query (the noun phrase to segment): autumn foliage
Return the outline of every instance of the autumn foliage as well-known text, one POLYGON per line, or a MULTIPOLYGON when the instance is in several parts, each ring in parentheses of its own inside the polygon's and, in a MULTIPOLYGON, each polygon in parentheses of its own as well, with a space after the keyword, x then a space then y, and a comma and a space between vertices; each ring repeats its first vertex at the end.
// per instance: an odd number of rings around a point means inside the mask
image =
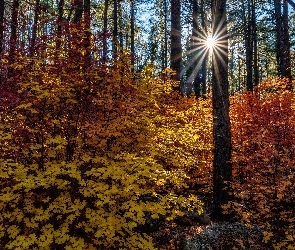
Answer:
POLYGON ((287 89, 289 82, 285 79, 268 79, 260 84, 257 88, 254 93, 236 94, 231 100, 231 113, 233 141, 233 175, 232 190, 234 197, 234 201, 224 208, 226 212, 234 211, 238 219, 249 225, 257 225, 262 228, 264 236, 263 241, 269 244, 269 248, 280 249, 294 249, 295 241, 295 216, 294 211, 295 191, 294 181, 295 151, 295 100, 294 94, 287 89))
POLYGON ((169 78, 172 73, 168 70, 162 78, 156 78, 151 68, 147 67, 140 75, 134 75, 130 70, 130 55, 123 52, 111 61, 101 62, 96 58, 89 57, 92 50, 97 52, 100 36, 94 37, 90 47, 85 47, 83 43, 83 26, 69 27, 71 34, 70 47, 74 50, 64 50, 62 39, 57 49, 55 40, 45 37, 40 42, 34 56, 29 57, 24 53, 18 52, 17 61, 12 64, 3 56, 3 69, 14 73, 2 77, 0 135, 0 184, 1 188, 0 205, 0 248, 7 249, 154 249, 151 238, 139 228, 146 224, 147 218, 156 219, 160 217, 170 220, 183 214, 183 209, 202 212, 202 204, 195 196, 177 191, 187 189, 188 169, 197 164, 193 154, 210 148, 193 127, 198 126, 202 129, 208 129, 207 116, 198 117, 195 101, 187 100, 188 108, 183 104, 178 107, 182 100, 180 94, 173 92, 174 82, 169 78))
MULTIPOLYGON (((172 80, 174 72, 168 69, 156 77, 154 66, 148 65, 140 72, 134 73, 130 70, 132 59, 129 52, 123 50, 111 59, 100 58, 103 37, 100 33, 87 36, 87 26, 65 23, 61 33, 40 37, 31 55, 25 51, 16 51, 13 62, 5 53, 1 58, 0 128, 0 249, 154 249, 152 238, 143 229, 150 220, 164 219, 170 221, 190 210, 201 213, 203 204, 196 196, 202 197, 210 209, 212 194, 212 109, 210 99, 196 99, 192 97, 182 97, 174 88, 177 83, 172 80)), ((224 212, 232 214, 233 218, 251 226, 258 225, 264 233, 263 241, 275 249, 294 249, 295 227, 294 203, 295 197, 294 176, 295 154, 295 104, 294 93, 286 90, 287 81, 279 79, 269 79, 258 86, 254 93, 237 94, 231 98, 231 113, 233 152, 232 202, 224 206, 224 212)))

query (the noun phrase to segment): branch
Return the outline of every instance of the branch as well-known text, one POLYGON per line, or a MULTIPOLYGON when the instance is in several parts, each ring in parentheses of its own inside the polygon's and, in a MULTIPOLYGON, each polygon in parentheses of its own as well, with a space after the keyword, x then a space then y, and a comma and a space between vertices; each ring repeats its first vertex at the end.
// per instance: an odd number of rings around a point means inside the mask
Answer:
POLYGON ((286 0, 293 8, 294 9, 295 9, 295 5, 294 1, 290 0, 286 0))

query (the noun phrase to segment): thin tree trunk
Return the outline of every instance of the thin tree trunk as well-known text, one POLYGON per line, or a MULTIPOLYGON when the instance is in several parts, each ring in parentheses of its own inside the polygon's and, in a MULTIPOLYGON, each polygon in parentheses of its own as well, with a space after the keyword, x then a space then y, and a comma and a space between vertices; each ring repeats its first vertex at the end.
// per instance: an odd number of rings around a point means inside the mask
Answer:
POLYGON ((254 0, 252 0, 252 18, 253 36, 253 58, 254 76, 254 86, 257 86, 259 83, 259 74, 258 57, 258 46, 257 29, 256 11, 256 1, 254 0))
POLYGON ((192 50, 193 52, 191 56, 192 56, 192 60, 194 60, 192 67, 192 69, 190 70, 194 77, 193 81, 194 87, 194 91, 195 95, 197 98, 201 96, 201 83, 202 79, 201 72, 201 58, 202 56, 201 51, 203 50, 202 37, 201 39, 200 35, 202 32, 199 27, 198 21, 199 13, 199 9, 198 0, 192 0, 193 17, 192 34, 192 50))
POLYGON ((90 28, 91 30, 91 25, 90 6, 90 0, 84 0, 84 17, 85 29, 84 34, 85 32, 84 49, 85 49, 84 62, 85 72, 90 66, 91 62, 90 45, 91 35, 90 28))
POLYGON ((62 24, 64 11, 64 0, 60 0, 58 4, 58 11, 57 28, 57 37, 56 48, 57 54, 59 50, 61 45, 62 28, 62 24))
POLYGON ((119 41, 120 52, 122 53, 123 48, 124 44, 123 30, 123 26, 122 21, 123 23, 122 10, 122 4, 120 0, 118 2, 118 27, 119 31, 118 35, 119 41))
POLYGON ((245 16, 246 21, 245 26, 245 39, 246 59, 246 69, 247 75, 246 86, 248 91, 253 91, 253 66, 252 68, 253 62, 253 44, 252 37, 253 32, 252 21, 252 17, 251 13, 252 7, 251 0, 248 0, 248 9, 247 7, 248 13, 247 19, 245 16))
POLYGON ((10 46, 9 57, 9 61, 10 63, 14 63, 15 59, 16 48, 17 38, 18 19, 18 12, 19 4, 19 0, 13 0, 12 11, 11 31, 10 40, 10 46))
POLYGON ((4 47, 3 49, 4 41, 4 27, 5 29, 4 20, 5 5, 5 1, 4 0, 0 0, 0 55, 2 54, 4 47))
POLYGON ((163 0, 164 2, 164 57, 163 55, 164 59, 164 68, 165 70, 168 66, 168 43, 167 26, 167 11, 168 13, 167 8, 168 10, 167 5, 167 0, 163 0))
POLYGON ((105 0, 104 2, 104 6, 103 23, 103 52, 102 59, 103 63, 105 63, 107 59, 107 52, 108 48, 107 43, 107 38, 108 22, 108 14, 109 0, 105 0))
MULTIPOLYGON (((289 33, 288 14, 288 5, 286 0, 283 0, 283 14, 282 18, 283 38, 284 50, 283 52, 284 60, 284 65, 282 66, 284 70, 282 70, 283 75, 282 76, 290 79, 292 78, 291 69, 290 49, 290 37, 289 33)), ((291 83, 290 86, 292 86, 291 83)))
POLYGON ((80 22, 82 18, 83 14, 83 0, 74 0, 74 6, 73 6, 75 11, 74 16, 73 22, 76 23, 80 22))
MULTIPOLYGON (((277 54, 278 68, 279 74, 281 77, 285 77, 291 79, 291 73, 290 52, 289 32, 288 25, 288 10, 287 1, 283 0, 283 5, 282 5, 281 0, 274 0, 274 5, 276 21, 277 46, 277 54), (283 6, 283 14, 282 12, 282 8, 283 6)), ((292 86, 290 82, 289 87, 291 90, 292 86)))
POLYGON ((114 0, 113 5, 113 56, 116 57, 117 51, 117 44, 118 40, 117 42, 118 36, 118 0, 114 0))
POLYGON ((40 12, 40 0, 36 0, 35 6, 34 17, 33 25, 32 30, 32 34, 30 46, 30 56, 33 56, 35 49, 35 48, 37 33, 38 24, 40 12))
MULTIPOLYGON (((205 96, 207 92, 207 88, 206 84, 207 78, 206 79, 207 73, 207 63, 209 51, 207 50, 203 53, 205 53, 205 55, 202 62, 201 69, 201 75, 202 91, 202 95, 205 96)), ((207 18, 205 14, 205 9, 204 0, 201 0, 201 13, 202 25, 203 33, 204 31, 207 35, 207 25, 206 27, 207 18)))
POLYGON ((180 81, 180 75, 182 58, 182 54, 181 35, 181 7, 180 0, 171 0, 171 52, 170 56, 171 64, 171 69, 172 69, 177 72, 176 73, 175 80, 180 81))
POLYGON ((134 72, 135 58, 135 7, 134 0, 131 0, 131 46, 130 44, 131 50, 131 71, 134 72))
POLYGON ((221 38, 218 42, 220 51, 214 49, 213 56, 213 65, 212 88, 213 116, 213 132, 214 148, 213 171, 213 193, 214 211, 213 215, 216 220, 229 220, 222 212, 222 205, 227 203, 230 199, 229 194, 229 181, 231 181, 231 174, 232 170, 231 165, 231 138, 229 112, 229 94, 228 71, 228 39, 226 13, 226 0, 212 0, 213 28, 213 34, 218 33, 221 38))

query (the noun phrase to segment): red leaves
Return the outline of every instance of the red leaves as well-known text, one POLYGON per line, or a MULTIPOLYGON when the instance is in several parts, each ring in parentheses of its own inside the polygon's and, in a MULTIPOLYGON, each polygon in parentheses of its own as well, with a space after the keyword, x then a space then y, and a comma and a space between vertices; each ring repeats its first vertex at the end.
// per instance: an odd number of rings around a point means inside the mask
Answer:
POLYGON ((247 208, 252 212, 252 222, 268 228, 265 230, 281 230, 282 236, 272 239, 274 243, 285 239, 283 237, 288 231, 295 233, 295 229, 291 222, 295 217, 286 217, 291 215, 288 206, 282 207, 282 202, 288 204, 292 203, 289 197, 295 197, 295 186, 288 181, 294 175, 295 153, 294 147, 295 139, 295 130, 294 93, 285 90, 288 82, 278 79, 269 79, 258 86, 255 94, 247 93, 241 95, 237 95, 232 98, 231 119, 232 119, 234 178, 232 185, 236 198, 243 202, 247 201, 247 208), (273 224, 273 221, 286 221, 285 226, 279 228, 273 224), (286 211, 284 215, 278 215, 278 211, 286 211))

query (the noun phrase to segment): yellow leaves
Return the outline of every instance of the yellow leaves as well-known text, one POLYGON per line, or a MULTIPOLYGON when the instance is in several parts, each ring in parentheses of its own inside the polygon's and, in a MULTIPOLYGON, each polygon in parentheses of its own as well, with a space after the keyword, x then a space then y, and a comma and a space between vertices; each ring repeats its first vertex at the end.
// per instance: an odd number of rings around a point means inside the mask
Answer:
POLYGON ((7 230, 7 231, 9 238, 13 238, 12 239, 16 238, 16 237, 20 232, 20 230, 18 226, 12 225, 13 226, 9 226, 7 230))
POLYGON ((267 231, 263 232, 263 240, 261 240, 265 243, 266 243, 270 240, 273 235, 273 233, 271 232, 265 232, 267 231))

